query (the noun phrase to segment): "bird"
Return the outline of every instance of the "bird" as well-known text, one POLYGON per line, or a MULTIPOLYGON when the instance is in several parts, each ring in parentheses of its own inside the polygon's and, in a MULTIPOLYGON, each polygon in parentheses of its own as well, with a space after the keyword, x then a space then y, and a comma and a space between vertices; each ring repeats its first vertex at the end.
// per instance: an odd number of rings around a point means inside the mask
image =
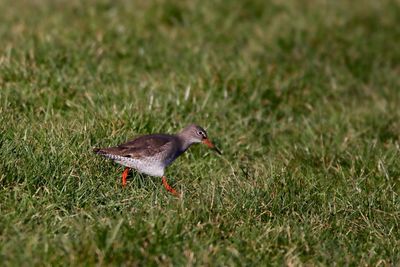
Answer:
POLYGON ((214 150, 219 154, 223 153, 212 143, 208 137, 206 130, 195 124, 191 124, 176 134, 152 134, 140 136, 134 139, 113 147, 99 148, 94 148, 93 152, 112 160, 117 163, 125 166, 122 176, 122 185, 124 188, 127 184, 127 177, 131 168, 140 173, 156 177, 161 177, 163 185, 168 192, 175 196, 179 197, 180 193, 170 186, 165 175, 165 169, 170 165, 192 145, 198 143, 202 143, 214 150))

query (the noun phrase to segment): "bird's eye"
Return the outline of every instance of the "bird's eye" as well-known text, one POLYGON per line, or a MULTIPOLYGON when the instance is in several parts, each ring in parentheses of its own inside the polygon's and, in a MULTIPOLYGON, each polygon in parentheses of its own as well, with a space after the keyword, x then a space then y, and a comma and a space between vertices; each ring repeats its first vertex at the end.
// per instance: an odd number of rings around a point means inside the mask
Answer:
POLYGON ((198 135, 204 138, 206 138, 206 136, 204 132, 200 131, 199 130, 198 135))

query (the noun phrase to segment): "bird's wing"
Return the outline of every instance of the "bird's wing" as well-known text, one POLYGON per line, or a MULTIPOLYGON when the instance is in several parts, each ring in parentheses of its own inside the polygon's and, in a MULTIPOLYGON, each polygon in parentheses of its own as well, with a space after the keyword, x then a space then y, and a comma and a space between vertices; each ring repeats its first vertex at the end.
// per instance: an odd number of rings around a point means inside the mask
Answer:
POLYGON ((119 145, 115 147, 104 148, 99 150, 97 153, 104 154, 109 154, 121 156, 125 157, 136 158, 150 157, 160 153, 168 146, 171 146, 174 141, 175 141, 173 137, 169 135, 144 135, 146 136, 141 136, 135 139, 119 145))

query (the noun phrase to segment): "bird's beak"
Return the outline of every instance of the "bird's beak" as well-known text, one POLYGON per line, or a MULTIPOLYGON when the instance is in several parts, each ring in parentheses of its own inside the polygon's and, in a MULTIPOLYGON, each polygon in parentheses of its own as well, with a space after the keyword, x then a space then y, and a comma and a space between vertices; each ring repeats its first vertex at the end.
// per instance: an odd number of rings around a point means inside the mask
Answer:
POLYGON ((222 154, 220 150, 207 138, 205 139, 204 140, 203 138, 202 143, 206 145, 210 148, 214 150, 219 154, 221 155, 222 154))

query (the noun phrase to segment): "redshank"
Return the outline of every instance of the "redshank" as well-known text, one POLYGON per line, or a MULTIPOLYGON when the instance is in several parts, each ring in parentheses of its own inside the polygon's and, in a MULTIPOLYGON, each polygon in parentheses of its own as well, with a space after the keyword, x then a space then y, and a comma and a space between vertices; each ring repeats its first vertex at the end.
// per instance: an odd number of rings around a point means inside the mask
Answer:
POLYGON ((167 191, 178 197, 180 194, 168 184, 165 175, 165 168, 171 164, 174 160, 188 149, 192 145, 196 143, 202 143, 213 149, 220 154, 221 153, 208 138, 207 133, 202 127, 192 124, 183 129, 180 133, 174 135, 164 134, 154 134, 141 136, 135 139, 119 145, 115 147, 101 148, 95 148, 94 152, 126 167, 122 174, 122 185, 126 186, 126 182, 129 171, 132 168, 141 173, 146 174, 151 176, 162 177, 162 182, 167 191))

